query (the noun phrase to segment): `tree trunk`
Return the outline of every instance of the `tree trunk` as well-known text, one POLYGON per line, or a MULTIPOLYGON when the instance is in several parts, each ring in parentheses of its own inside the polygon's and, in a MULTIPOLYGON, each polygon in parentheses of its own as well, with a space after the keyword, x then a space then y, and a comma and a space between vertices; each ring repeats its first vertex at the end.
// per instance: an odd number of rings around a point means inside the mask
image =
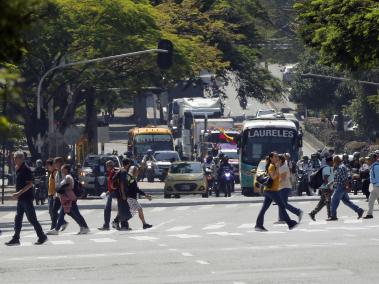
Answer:
POLYGON ((97 113, 95 105, 95 89, 91 89, 87 91, 86 98, 86 132, 88 140, 88 147, 89 153, 96 154, 98 154, 97 132, 97 113))

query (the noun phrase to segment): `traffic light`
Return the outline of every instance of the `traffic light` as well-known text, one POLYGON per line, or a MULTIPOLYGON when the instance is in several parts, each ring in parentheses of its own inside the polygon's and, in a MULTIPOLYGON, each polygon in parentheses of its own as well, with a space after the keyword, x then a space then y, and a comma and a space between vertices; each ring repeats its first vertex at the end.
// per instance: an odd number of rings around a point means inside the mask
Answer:
POLYGON ((157 60, 157 64, 160 69, 165 70, 169 69, 172 66, 173 62, 173 45, 171 41, 163 39, 161 39, 158 44, 158 49, 166 50, 169 52, 165 53, 159 52, 158 55, 157 60))

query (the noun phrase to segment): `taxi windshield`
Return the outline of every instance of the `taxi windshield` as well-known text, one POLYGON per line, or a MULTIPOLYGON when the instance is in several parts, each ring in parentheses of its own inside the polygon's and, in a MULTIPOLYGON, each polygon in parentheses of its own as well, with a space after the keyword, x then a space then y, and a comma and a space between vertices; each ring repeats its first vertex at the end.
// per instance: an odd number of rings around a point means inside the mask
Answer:
POLYGON ((202 168, 200 163, 180 163, 176 164, 172 164, 170 169, 170 173, 175 174, 187 174, 192 173, 190 174, 197 173, 202 173, 202 168))

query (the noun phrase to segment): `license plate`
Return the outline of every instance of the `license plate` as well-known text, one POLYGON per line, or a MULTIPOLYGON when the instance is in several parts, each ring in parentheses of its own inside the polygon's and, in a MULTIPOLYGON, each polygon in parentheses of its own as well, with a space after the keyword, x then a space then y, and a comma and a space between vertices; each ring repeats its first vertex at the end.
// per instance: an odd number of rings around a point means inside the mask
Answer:
POLYGON ((184 190, 190 190, 191 189, 190 185, 183 185, 180 187, 184 190))

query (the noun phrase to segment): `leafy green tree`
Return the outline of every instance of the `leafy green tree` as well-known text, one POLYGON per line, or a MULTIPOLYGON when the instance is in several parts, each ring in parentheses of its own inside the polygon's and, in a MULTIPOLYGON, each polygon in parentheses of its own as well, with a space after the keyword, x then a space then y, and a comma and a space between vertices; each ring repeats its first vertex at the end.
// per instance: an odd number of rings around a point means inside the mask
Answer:
MULTIPOLYGON (((257 18, 264 19, 265 15, 264 10, 257 0, 210 0, 206 1, 190 0, 177 1, 173 0, 162 1, 157 7, 166 17, 161 18, 161 26, 167 27, 174 33, 188 40, 192 40, 197 39, 202 42, 204 46, 212 46, 217 48, 221 57, 221 62, 228 63, 220 66, 222 68, 216 68, 210 69, 221 75, 227 76, 227 71, 231 71, 237 75, 240 97, 253 97, 263 101, 274 98, 275 99, 279 98, 281 94, 280 86, 277 81, 272 78, 267 70, 258 66, 262 59, 259 49, 259 44, 262 40, 256 26, 257 18)), ((202 68, 207 67, 202 64, 202 68)), ((203 55, 207 56, 207 52, 203 55)))
POLYGON ((327 65, 336 65, 339 69, 348 70, 370 69, 379 65, 379 2, 376 0, 331 0, 299 0, 295 7, 298 12, 298 26, 300 34, 306 45, 316 50, 320 53, 320 61, 327 65))

